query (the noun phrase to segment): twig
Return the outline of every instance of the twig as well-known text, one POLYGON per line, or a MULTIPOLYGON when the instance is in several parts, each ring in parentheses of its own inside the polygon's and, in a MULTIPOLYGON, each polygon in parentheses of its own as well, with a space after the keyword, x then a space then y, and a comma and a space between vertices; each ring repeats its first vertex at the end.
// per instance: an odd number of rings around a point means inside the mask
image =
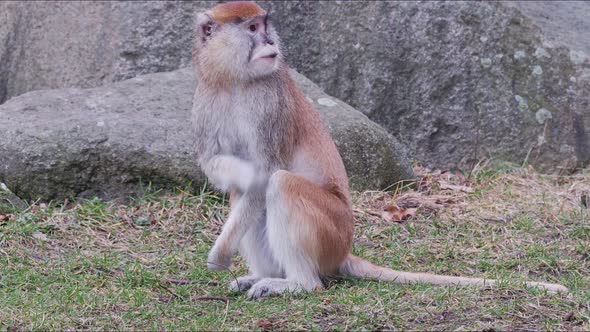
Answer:
POLYGON ((163 288, 165 290, 169 293, 174 297, 181 300, 185 300, 183 298, 173 291, 161 283, 158 283, 159 287, 163 288))
POLYGON ((182 280, 171 278, 166 278, 165 281, 166 283, 178 285, 186 285, 190 284, 190 281, 186 280, 182 280))
POLYGON ((379 216, 379 218, 382 214, 383 213, 373 211, 371 210, 367 210, 353 209, 353 211, 358 213, 367 214, 375 216, 379 216))
POLYGON ((221 324, 221 329, 222 331, 225 324, 227 317, 227 316, 229 309, 229 300, 227 300, 226 303, 224 314, 223 320, 221 324))
POLYGON ((214 262, 209 262, 208 260, 207 264, 211 264, 225 268, 230 274, 234 279, 236 281, 236 285, 239 285, 238 279, 237 278, 233 272, 229 269, 229 266, 222 265, 214 262))
POLYGON ((523 168, 528 165, 528 161, 531 153, 535 146, 533 144, 530 149, 528 151, 522 164, 521 163, 521 168, 523 168))

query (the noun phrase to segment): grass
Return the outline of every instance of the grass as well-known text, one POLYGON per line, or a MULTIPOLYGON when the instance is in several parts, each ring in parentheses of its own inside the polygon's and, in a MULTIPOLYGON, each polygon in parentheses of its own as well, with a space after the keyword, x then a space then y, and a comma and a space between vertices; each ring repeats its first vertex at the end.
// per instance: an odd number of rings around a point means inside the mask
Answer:
POLYGON ((590 191, 590 174, 582 173, 572 176, 540 175, 529 169, 500 169, 487 167, 477 170, 469 180, 461 175, 416 168, 421 180, 415 188, 397 192, 367 192, 353 194, 357 229, 353 251, 358 255, 397 269, 494 278, 503 281, 498 287, 482 289, 466 287, 437 287, 421 284, 403 285, 348 279, 333 281, 327 289, 316 293, 248 301, 244 295, 228 291, 227 285, 233 278, 247 271, 239 257, 232 272, 210 272, 204 268, 207 252, 219 231, 228 210, 223 198, 207 192, 192 194, 182 191, 166 195, 150 194, 125 204, 94 199, 76 203, 36 204, 23 211, 6 216, 0 223, 0 328, 11 330, 115 329, 120 330, 272 330, 278 329, 351 330, 403 329, 426 330, 590 330, 590 210, 580 202, 590 191), (401 208, 418 207, 418 213, 402 223, 387 221, 380 214, 390 204, 401 208), (538 289, 523 287, 523 280, 545 281, 564 284, 570 288, 570 294, 549 294, 538 289))

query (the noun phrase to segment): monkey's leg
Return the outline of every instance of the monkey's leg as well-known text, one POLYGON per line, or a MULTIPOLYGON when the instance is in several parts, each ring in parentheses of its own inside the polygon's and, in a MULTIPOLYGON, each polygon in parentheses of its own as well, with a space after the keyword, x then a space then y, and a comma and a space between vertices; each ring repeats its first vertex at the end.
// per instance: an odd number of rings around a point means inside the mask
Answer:
POLYGON ((250 299, 279 294, 286 291, 295 292, 312 291, 323 286, 319 275, 335 273, 346 257, 349 250, 352 233, 352 217, 349 207, 332 193, 302 177, 288 171, 280 170, 271 176, 267 190, 267 233, 273 256, 284 270, 286 278, 265 278, 254 284, 248 293, 250 299))
POLYGON ((266 232, 266 213, 262 218, 252 226, 244 236, 241 241, 239 251, 246 261, 251 275, 240 277, 230 283, 230 289, 237 291, 245 291, 251 288, 255 283, 264 278, 271 277, 283 277, 284 273, 275 259, 272 254, 266 232))
MULTIPOLYGON (((245 291, 249 289, 255 283, 262 278, 256 275, 257 274, 252 273, 252 269, 250 269, 252 275, 248 275, 236 278, 235 280, 230 283, 229 288, 234 291, 245 291)), ((240 247, 239 251, 243 257, 247 257, 248 253, 257 249, 252 247, 248 244, 251 241, 245 242, 247 238, 252 237, 253 230, 249 230, 244 237, 240 243, 240 247)), ((230 209, 234 209, 237 202, 238 202, 242 195, 238 190, 234 189, 229 194, 229 201, 230 209)), ((248 263, 248 267, 252 264, 248 263)), ((253 228, 257 226, 255 225, 253 228)))
POLYGON ((259 192, 247 192, 236 202, 235 207, 231 210, 228 218, 224 225, 221 233, 215 243, 208 256, 207 267, 212 270, 219 270, 228 269, 231 264, 231 258, 237 251, 240 242, 251 226, 262 217, 264 210, 264 194, 259 192))

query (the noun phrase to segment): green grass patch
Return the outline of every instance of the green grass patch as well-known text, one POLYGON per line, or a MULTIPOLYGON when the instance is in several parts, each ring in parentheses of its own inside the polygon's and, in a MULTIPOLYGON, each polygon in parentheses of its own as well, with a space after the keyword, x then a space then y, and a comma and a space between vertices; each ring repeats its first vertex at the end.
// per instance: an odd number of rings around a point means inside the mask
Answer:
POLYGON ((445 175, 430 175, 419 188, 401 193, 358 193, 354 195, 357 226, 353 250, 355 254, 394 269, 499 279, 499 285, 493 288, 439 287, 422 284, 403 285, 354 279, 333 280, 327 289, 310 294, 286 295, 252 302, 242 294, 229 291, 226 285, 236 276, 247 272, 243 261, 237 257, 232 272, 210 272, 205 267, 207 253, 220 230, 228 210, 225 198, 205 191, 192 194, 182 190, 173 195, 147 194, 126 204, 90 199, 74 204, 34 205, 0 223, 0 328, 26 330, 100 329, 105 330, 375 330, 392 329, 415 330, 590 330, 590 210, 576 205, 576 183, 590 183, 590 177, 546 177, 516 167, 474 172, 466 183, 474 189, 471 193, 450 192, 428 184, 445 175), (449 197, 448 203, 436 210, 419 207, 418 214, 401 224, 382 219, 378 213, 383 206, 396 203, 404 193, 420 194, 423 199, 449 197), (570 288, 570 294, 549 294, 545 291, 524 286, 524 281, 544 281, 563 284, 570 288))

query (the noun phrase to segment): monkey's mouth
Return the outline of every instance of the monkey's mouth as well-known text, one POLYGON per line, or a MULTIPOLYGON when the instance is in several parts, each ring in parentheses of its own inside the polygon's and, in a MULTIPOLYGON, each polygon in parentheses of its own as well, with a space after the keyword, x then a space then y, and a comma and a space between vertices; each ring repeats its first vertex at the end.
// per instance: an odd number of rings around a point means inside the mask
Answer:
POLYGON ((278 54, 279 53, 274 52, 273 53, 266 55, 258 57, 258 59, 263 60, 273 60, 277 58, 278 54))
POLYGON ((273 60, 277 58, 279 54, 275 47, 265 46, 267 47, 262 47, 256 50, 252 56, 251 61, 260 60, 258 59, 267 60, 273 60))

